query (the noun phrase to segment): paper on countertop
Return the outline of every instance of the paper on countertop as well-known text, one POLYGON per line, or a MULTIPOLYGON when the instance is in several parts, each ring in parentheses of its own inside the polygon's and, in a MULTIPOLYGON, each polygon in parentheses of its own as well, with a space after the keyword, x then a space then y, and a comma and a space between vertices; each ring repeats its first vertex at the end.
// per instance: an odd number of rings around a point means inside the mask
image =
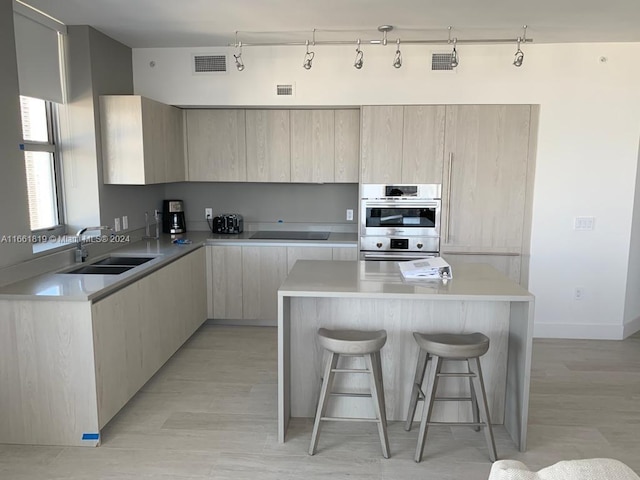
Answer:
POLYGON ((407 279, 452 279, 452 270, 450 265, 441 257, 431 257, 429 258, 424 258, 411 261, 399 262, 398 263, 402 276, 407 279))

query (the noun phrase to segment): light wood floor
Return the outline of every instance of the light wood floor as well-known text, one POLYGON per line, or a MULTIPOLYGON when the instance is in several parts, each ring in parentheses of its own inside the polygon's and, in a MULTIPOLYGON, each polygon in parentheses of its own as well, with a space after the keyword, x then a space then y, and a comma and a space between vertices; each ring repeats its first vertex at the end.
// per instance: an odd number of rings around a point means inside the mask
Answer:
MULTIPOLYGON (((413 463, 417 429, 407 433, 397 421, 389 425, 392 458, 386 460, 381 457, 375 424, 327 423, 320 438, 318 455, 307 456, 312 420, 294 420, 289 430, 289 441, 282 446, 276 442, 276 381, 277 344, 275 328, 204 326, 189 341, 111 422, 103 433, 103 445, 99 448, 67 448, 0 445, 0 480, 83 479, 262 479, 376 479, 465 480, 486 479, 490 468, 483 435, 464 427, 431 429, 422 464, 413 463)), ((518 459, 537 469, 563 459, 602 457, 618 458, 640 473, 640 334, 624 341, 535 340, 528 452, 519 453, 502 427, 496 428, 498 455, 502 458, 518 459)))

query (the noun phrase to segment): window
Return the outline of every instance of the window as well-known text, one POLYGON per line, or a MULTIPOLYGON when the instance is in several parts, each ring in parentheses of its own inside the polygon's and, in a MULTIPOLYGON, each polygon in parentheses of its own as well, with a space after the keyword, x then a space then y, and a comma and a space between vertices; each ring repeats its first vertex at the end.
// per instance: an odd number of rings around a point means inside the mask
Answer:
POLYGON ((23 144, 28 192, 29 211, 31 230, 35 232, 44 230, 60 233, 64 233, 61 196, 60 166, 56 143, 55 103, 30 97, 20 96, 22 122, 23 144))

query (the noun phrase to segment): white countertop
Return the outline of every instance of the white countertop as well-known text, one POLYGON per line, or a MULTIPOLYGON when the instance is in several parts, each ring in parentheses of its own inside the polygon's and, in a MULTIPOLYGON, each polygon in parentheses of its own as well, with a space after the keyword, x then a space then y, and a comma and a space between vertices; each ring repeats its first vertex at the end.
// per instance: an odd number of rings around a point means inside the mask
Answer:
POLYGON ((378 261, 332 261, 298 260, 279 290, 279 296, 306 297, 352 297, 401 298, 451 300, 515 301, 530 301, 534 299, 532 294, 487 264, 456 264, 451 262, 453 278, 447 281, 437 280, 403 281, 396 262, 378 261))
POLYGON ((170 235, 164 235, 158 240, 144 240, 125 245, 104 255, 89 258, 85 264, 73 264, 54 272, 47 273, 0 287, 0 300, 52 300, 75 301, 95 301, 141 278, 184 255, 204 245, 284 246, 315 247, 350 247, 357 248, 357 234, 339 233, 331 233, 329 239, 324 241, 254 240, 250 238, 255 232, 249 231, 236 235, 218 235, 203 231, 186 232, 182 237, 191 240, 193 244, 181 245, 172 244, 170 235), (140 256, 155 256, 156 258, 119 275, 77 274, 66 274, 61 272, 85 265, 89 265, 109 255, 140 256))

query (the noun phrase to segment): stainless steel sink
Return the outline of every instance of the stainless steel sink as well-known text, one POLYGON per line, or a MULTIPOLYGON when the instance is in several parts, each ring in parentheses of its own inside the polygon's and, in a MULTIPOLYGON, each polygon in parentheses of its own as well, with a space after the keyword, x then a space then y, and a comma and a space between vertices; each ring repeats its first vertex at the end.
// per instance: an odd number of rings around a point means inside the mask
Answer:
POLYGON ((107 265, 130 266, 137 266, 145 263, 149 261, 153 260, 154 257, 146 257, 114 256, 110 256, 102 260, 93 263, 90 265, 107 265))
POLYGON ((135 265, 126 266, 122 265, 87 265, 81 267, 70 270, 65 272, 60 272, 67 274, 90 274, 113 275, 118 275, 127 271, 135 267, 135 265))

